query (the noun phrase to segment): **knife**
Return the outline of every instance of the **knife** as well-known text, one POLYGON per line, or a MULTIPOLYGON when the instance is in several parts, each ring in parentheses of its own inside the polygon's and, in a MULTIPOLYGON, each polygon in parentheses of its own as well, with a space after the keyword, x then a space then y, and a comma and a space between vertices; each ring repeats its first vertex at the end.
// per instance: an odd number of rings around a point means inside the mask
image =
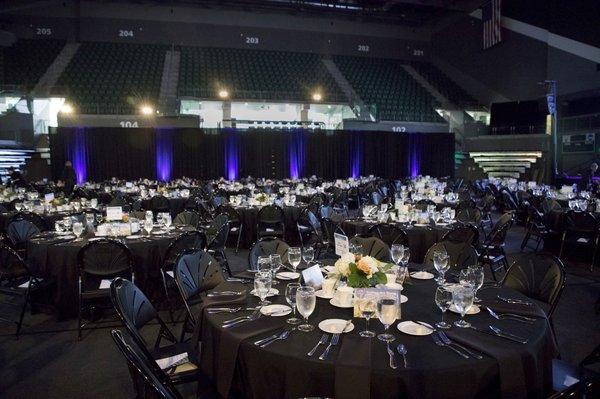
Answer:
POLYGON ((505 334, 499 334, 488 330, 482 329, 472 326, 469 327, 469 328, 479 332, 482 333, 493 336, 501 337, 511 341, 523 344, 527 342, 527 340, 526 339, 524 343, 522 340, 518 340, 509 336, 505 334))

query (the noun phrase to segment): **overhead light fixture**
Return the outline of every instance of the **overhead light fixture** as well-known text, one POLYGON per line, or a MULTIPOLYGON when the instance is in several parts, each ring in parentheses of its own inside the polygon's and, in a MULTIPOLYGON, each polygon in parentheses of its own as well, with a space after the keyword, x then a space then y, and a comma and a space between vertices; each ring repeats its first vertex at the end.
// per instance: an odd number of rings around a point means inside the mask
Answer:
POLYGON ((322 99, 322 95, 320 93, 316 92, 314 94, 313 92, 312 99, 315 101, 321 101, 322 99))
POLYGON ((69 104, 68 103, 64 103, 60 109, 60 112, 66 114, 70 114, 74 112, 74 108, 69 104))
POLYGON ((218 96, 221 98, 228 98, 229 96, 229 92, 226 90, 224 89, 222 89, 218 92, 218 96))
POLYGON ((145 115, 149 115, 153 113, 154 111, 152 107, 148 105, 142 105, 140 109, 141 113, 145 115))

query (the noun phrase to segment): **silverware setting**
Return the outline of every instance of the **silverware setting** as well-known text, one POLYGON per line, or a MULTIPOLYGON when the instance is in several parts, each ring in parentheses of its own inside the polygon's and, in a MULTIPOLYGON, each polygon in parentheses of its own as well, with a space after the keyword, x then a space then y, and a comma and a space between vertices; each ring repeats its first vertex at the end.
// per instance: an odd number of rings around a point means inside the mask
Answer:
POLYGON ((293 329, 287 330, 284 331, 277 336, 277 337, 266 342, 261 344, 260 345, 261 348, 264 348, 274 342, 280 340, 286 340, 295 329, 294 327, 293 329))
POLYGON ((529 341, 527 339, 514 335, 515 334, 506 333, 494 326, 489 325, 489 329, 482 329, 475 327, 471 325, 469 328, 475 331, 489 335, 500 337, 504 338, 511 341, 523 344, 525 344, 529 341))
POLYGON ((389 364, 390 368, 395 369, 397 368, 396 360, 395 359, 395 355, 394 351, 390 348, 390 344, 388 340, 386 343, 387 354, 388 352, 389 358, 389 364))
POLYGON ((214 291, 207 294, 207 297, 211 297, 228 296, 238 296, 243 294, 245 292, 243 291, 214 291))
POLYGON ((512 313, 498 313, 496 312, 492 309, 488 307, 485 307, 489 314, 494 318, 498 320, 501 320, 506 319, 518 321, 526 323, 531 324, 537 320, 534 318, 529 317, 512 313))
POLYGON ((431 334, 431 336, 435 344, 441 347, 445 347, 450 349, 460 356, 466 359, 470 359, 469 355, 461 351, 453 346, 449 344, 444 343, 441 339, 437 334, 431 334))
POLYGON ((406 370, 407 366, 407 359, 406 357, 407 351, 406 347, 402 344, 398 344, 397 349, 398 352, 403 358, 404 367, 406 370))
POLYGON ((242 307, 236 307, 232 308, 224 307, 219 308, 215 307, 216 308, 209 308, 207 309, 207 313, 211 314, 226 313, 236 313, 242 310, 242 307))
POLYGON ((450 339, 445 332, 441 331, 438 331, 438 335, 442 341, 444 343, 448 345, 452 345, 458 349, 462 350, 463 351, 470 356, 480 360, 484 357, 479 353, 469 349, 462 345, 450 339))
POLYGON ((237 278, 231 277, 226 279, 227 282, 234 282, 245 283, 249 283, 252 281, 249 279, 237 278))
POLYGON ((328 336, 327 334, 323 334, 318 342, 307 354, 308 357, 313 356, 316 351, 320 345, 323 345, 327 344, 328 340, 328 336))
POLYGON ((511 304, 515 304, 529 306, 533 306, 533 303, 529 301, 519 299, 509 298, 505 297, 501 295, 497 295, 497 298, 502 301, 511 304))
POLYGON ((254 345, 259 346, 270 340, 274 339, 278 337, 280 333, 276 333, 268 337, 258 340, 254 342, 254 345))
POLYGON ((257 320, 261 315, 260 310, 256 309, 250 316, 246 316, 239 318, 226 321, 222 324, 223 328, 230 328, 245 322, 257 320))
POLYGON ((338 344, 340 337, 340 333, 337 333, 333 335, 331 340, 329 344, 326 348, 324 352, 319 356, 319 360, 325 360, 327 357, 332 346, 336 346, 338 344))

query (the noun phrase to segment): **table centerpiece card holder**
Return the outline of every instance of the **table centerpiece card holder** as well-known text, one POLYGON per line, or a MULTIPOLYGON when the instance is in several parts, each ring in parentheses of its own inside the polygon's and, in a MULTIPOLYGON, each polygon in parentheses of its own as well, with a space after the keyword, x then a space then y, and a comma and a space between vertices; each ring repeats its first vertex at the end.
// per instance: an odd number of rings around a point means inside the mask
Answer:
POLYGON ((306 269, 302 271, 302 277, 304 281, 305 285, 313 287, 316 290, 320 290, 324 279, 323 274, 320 268, 320 265, 317 264, 306 269))

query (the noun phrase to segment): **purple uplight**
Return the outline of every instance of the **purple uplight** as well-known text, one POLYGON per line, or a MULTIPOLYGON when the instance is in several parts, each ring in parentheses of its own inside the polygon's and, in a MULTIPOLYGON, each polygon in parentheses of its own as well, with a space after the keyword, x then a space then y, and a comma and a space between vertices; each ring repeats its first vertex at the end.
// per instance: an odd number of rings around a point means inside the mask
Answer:
POLYGON ((171 180, 173 161, 173 144, 172 135, 170 131, 163 129, 156 129, 155 142, 156 152, 155 154, 157 179, 166 182, 171 180))
POLYGON ((353 132, 350 143, 351 147, 351 174, 352 178, 356 179, 360 177, 361 170, 360 169, 362 157, 361 139, 360 132, 353 132))
POLYGON ((304 164, 304 134, 302 130, 298 130, 291 132, 290 136, 289 145, 289 159, 290 177, 293 179, 298 179, 301 177, 304 164))
POLYGON ((237 180, 239 175, 239 170, 238 166, 239 158, 239 138, 235 131, 229 131, 224 133, 225 135, 225 141, 224 145, 225 173, 229 181, 237 180))
POLYGON ((77 184, 81 184, 86 181, 87 171, 86 162, 87 154, 86 147, 85 130, 82 128, 76 128, 74 132, 74 137, 73 144, 70 150, 70 156, 73 167, 75 171, 76 176, 77 184))
POLYGON ((409 142, 409 157, 408 162, 409 172, 411 177, 417 177, 420 173, 420 161, 422 148, 421 136, 416 134, 410 134, 408 142, 409 142))

